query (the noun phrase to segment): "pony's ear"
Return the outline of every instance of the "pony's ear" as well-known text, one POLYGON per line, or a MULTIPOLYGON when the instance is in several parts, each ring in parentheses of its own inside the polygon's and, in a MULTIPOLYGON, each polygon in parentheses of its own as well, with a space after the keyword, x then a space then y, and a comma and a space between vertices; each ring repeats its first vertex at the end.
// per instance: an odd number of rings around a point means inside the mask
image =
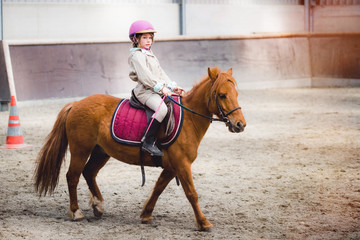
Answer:
POLYGON ((229 75, 232 75, 233 71, 231 67, 227 72, 229 75))
POLYGON ((210 68, 209 66, 208 70, 208 74, 211 80, 214 81, 217 79, 219 71, 218 68, 214 67, 216 68, 210 68))

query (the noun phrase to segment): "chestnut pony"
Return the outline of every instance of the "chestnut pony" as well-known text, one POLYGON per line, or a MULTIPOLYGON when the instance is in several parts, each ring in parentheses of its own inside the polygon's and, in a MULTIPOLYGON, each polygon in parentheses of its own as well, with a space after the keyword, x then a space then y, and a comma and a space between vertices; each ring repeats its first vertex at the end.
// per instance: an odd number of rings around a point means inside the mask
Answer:
MULTIPOLYGON (((99 217, 104 213, 103 198, 95 179, 99 171, 107 162, 112 157, 129 164, 140 165, 139 147, 121 144, 115 141, 110 134, 110 123, 115 109, 121 99, 106 95, 93 95, 78 101, 67 104, 59 113, 53 128, 39 154, 35 174, 35 189, 41 195, 52 194, 58 183, 60 170, 68 145, 71 153, 71 159, 68 171, 66 175, 70 199, 69 217, 74 220, 80 220, 84 218, 78 206, 77 193, 77 186, 82 172, 91 193, 91 203, 95 217, 99 217)), ((191 166, 197 156, 198 147, 210 124, 212 116, 216 115, 221 119, 226 119, 226 124, 231 132, 243 132, 246 123, 238 103, 237 96, 236 83, 232 75, 232 69, 222 73, 217 67, 208 69, 208 74, 183 97, 183 105, 203 116, 184 110, 184 116, 182 129, 176 141, 166 149, 163 149, 164 155, 162 159, 163 169, 158 179, 151 195, 144 205, 141 215, 141 221, 146 224, 152 220, 152 213, 159 196, 174 177, 178 177, 188 200, 194 211, 198 230, 210 230, 213 226, 204 216, 198 204, 198 197, 193 182, 191 166)), ((155 166, 148 154, 144 154, 144 166, 155 166)), ((164 134, 160 130, 159 137, 164 134)))

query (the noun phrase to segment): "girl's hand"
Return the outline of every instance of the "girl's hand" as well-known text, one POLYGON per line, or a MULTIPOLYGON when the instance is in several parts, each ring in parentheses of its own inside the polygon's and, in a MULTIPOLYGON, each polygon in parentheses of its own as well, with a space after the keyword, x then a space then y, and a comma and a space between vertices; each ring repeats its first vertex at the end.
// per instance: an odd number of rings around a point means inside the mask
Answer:
POLYGON ((171 90, 166 87, 163 87, 162 92, 165 96, 171 96, 172 93, 171 90))
POLYGON ((185 90, 180 87, 176 87, 175 89, 174 87, 174 93, 180 95, 181 96, 183 92, 184 94, 185 90))

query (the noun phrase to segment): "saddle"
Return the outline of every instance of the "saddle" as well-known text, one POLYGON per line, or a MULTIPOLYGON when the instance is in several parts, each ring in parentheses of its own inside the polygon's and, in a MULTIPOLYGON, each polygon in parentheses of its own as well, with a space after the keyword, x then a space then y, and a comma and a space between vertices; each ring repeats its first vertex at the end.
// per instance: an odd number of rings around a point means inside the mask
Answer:
MULTIPOLYGON (((139 102, 133 94, 130 99, 122 99, 115 110, 111 122, 111 134, 114 140, 120 143, 136 146, 141 146, 141 139, 143 136, 154 112, 150 109, 139 102)), ((165 133, 166 137, 162 139, 158 139, 159 147, 163 148, 167 148, 175 141, 179 134, 182 126, 183 114, 183 109, 174 103, 166 99, 164 101, 168 106, 168 112, 166 117, 163 122, 166 124, 166 129, 165 133)), ((174 96, 173 98, 179 103, 181 103, 181 96, 174 96)))

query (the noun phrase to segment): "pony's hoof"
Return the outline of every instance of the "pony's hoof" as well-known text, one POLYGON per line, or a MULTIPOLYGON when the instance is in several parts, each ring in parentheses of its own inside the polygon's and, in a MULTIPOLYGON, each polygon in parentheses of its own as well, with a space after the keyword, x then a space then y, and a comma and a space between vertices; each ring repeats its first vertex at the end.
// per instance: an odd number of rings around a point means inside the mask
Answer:
POLYGON ((152 222, 152 216, 148 217, 142 217, 141 219, 141 223, 144 224, 151 224, 152 222))
POLYGON ((144 224, 148 224, 152 223, 152 210, 146 210, 146 208, 145 206, 140 216, 141 220, 141 223, 144 224))
POLYGON ((92 205, 93 211, 93 212, 96 218, 101 218, 102 214, 103 216, 104 210, 104 205, 103 201, 101 201, 96 197, 91 197, 90 202, 91 207, 92 205))
POLYGON ((83 214, 82 214, 80 209, 78 209, 74 212, 70 209, 69 208, 68 215, 71 219, 71 220, 76 221, 80 221, 84 219, 85 218, 83 214))
POLYGON ((94 204, 93 208, 93 212, 95 217, 97 218, 101 218, 104 212, 104 207, 102 206, 95 206, 94 204))
POLYGON ((199 230, 200 231, 211 232, 213 227, 213 225, 208 221, 206 220, 200 224, 197 225, 197 226, 199 230))

